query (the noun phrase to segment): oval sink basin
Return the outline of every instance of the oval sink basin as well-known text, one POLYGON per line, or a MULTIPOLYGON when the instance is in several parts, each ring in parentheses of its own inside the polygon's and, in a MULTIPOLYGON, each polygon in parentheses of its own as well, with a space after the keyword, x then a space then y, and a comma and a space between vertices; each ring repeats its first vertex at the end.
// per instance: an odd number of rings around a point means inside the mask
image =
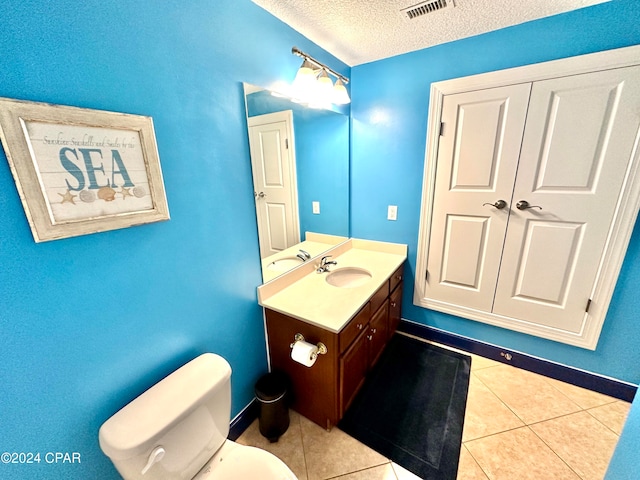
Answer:
POLYGON ((302 259, 298 257, 284 257, 274 261, 268 264, 267 269, 274 271, 280 271, 280 272, 289 270, 303 263, 302 259))
POLYGON ((344 288, 353 288, 367 283, 372 277, 371 273, 364 269, 355 267, 346 267, 334 270, 328 273, 326 277, 326 282, 334 286, 344 288))

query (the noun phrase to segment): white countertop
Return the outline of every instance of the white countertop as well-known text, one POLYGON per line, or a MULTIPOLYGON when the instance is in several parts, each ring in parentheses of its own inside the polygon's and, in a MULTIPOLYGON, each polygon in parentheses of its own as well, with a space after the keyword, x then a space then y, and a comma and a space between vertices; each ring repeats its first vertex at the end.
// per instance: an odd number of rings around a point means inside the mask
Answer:
POLYGON ((337 265, 331 265, 330 272, 347 267, 357 267, 367 270, 371 275, 371 279, 362 285, 354 287, 335 287, 326 282, 327 273, 316 273, 317 261, 312 264, 304 264, 268 283, 258 288, 259 304, 265 308, 271 309, 336 333, 338 333, 407 258, 407 245, 352 239, 324 253, 337 261, 337 265))

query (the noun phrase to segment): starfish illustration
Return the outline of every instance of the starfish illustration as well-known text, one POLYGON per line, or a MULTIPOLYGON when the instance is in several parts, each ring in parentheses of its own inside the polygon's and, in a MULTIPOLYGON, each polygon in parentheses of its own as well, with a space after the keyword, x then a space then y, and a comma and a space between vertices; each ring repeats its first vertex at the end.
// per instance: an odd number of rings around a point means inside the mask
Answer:
POLYGON ((61 204, 62 203, 68 202, 75 205, 74 199, 78 196, 76 195, 71 194, 69 190, 67 190, 65 194, 58 193, 62 198, 61 204))
POLYGON ((133 196, 131 192, 130 193, 130 188, 127 188, 121 187, 121 192, 118 192, 122 194, 123 199, 126 199, 127 196, 133 196))

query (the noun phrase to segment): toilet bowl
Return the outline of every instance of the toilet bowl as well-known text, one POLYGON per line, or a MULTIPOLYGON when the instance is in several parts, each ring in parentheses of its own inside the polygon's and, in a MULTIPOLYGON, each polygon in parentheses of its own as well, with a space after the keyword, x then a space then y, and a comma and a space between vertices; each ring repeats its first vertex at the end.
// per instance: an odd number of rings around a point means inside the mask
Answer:
POLYGON ((99 439, 101 449, 110 459, 124 480, 254 480, 297 480, 286 464, 272 454, 257 448, 238 444, 228 439, 231 404, 231 390, 230 385, 231 369, 227 361, 218 355, 206 352, 177 370, 139 396, 108 419, 100 428, 99 439))
POLYGON ((297 480, 297 478, 289 468, 279 459, 267 451, 255 447, 240 445, 228 439, 223 445, 196 476, 192 480, 225 480, 229 479, 246 480, 262 479, 297 480))

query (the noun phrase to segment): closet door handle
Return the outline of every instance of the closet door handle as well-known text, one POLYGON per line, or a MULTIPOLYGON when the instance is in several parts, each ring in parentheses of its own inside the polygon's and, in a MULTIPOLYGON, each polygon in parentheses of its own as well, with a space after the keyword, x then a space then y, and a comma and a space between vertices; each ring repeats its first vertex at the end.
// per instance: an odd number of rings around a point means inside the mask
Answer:
POLYGON ((499 210, 504 208, 507 206, 507 202, 503 200, 499 199, 501 200, 498 200, 494 203, 484 203, 483 206, 489 205, 494 207, 499 210))
POLYGON ((530 205, 528 201, 524 200, 521 200, 516 203, 516 208, 520 210, 525 210, 531 208, 538 208, 539 210, 543 210, 541 206, 536 206, 530 205))

